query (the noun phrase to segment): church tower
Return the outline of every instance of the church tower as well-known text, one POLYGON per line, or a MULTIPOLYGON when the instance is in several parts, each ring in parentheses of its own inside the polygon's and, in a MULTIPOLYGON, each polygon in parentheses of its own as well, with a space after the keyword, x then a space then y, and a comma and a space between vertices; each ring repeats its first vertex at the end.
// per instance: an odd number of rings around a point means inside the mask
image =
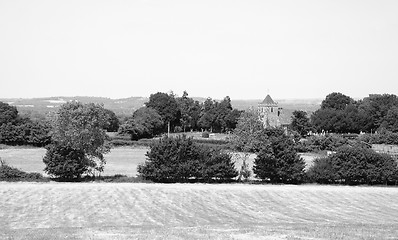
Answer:
POLYGON ((268 94, 264 100, 260 103, 258 105, 258 110, 260 118, 264 125, 264 127, 277 127, 281 126, 280 117, 279 117, 281 113, 282 108, 279 108, 277 103, 273 101, 273 100, 269 94, 268 94))

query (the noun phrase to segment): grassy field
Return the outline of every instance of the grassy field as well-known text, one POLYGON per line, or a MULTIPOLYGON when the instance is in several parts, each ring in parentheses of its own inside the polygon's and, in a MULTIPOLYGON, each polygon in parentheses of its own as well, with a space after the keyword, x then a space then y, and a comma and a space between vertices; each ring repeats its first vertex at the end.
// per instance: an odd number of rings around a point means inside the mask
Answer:
MULTIPOLYGON (((145 162, 145 155, 149 148, 141 147, 117 147, 119 148, 114 148, 105 156, 107 163, 104 171, 102 175, 110 175, 121 174, 129 176, 135 176, 137 173, 137 164, 145 162)), ((27 172, 39 172, 44 174, 43 169, 46 167, 42 160, 46 152, 45 148, 28 148, 24 149, 18 148, 0 149, 0 158, 6 161, 9 165, 20 169, 27 172)))
POLYGON ((223 184, 216 185, 196 184, 159 184, 97 183, 12 183, 0 182, 0 239, 220 239, 398 239, 398 188, 322 186, 307 185, 299 186, 223 184))
MULTIPOLYGON (((121 174, 129 176, 136 176, 137 172, 137 165, 144 162, 146 158, 145 155, 149 148, 136 146, 134 147, 119 147, 113 148, 109 154, 105 155, 107 161, 104 172, 103 171, 102 176, 109 175, 121 174)), ((44 174, 43 170, 45 166, 42 160, 46 150, 43 148, 9 148, 5 149, 0 149, 0 158, 6 161, 9 165, 20 169, 27 172, 38 172, 44 174)), ((235 162, 236 169, 240 169, 242 164, 243 156, 242 152, 233 154, 233 159, 235 162)), ((306 162, 309 167, 315 157, 319 157, 317 154, 300 154, 306 162)), ((253 166, 253 163, 255 156, 254 154, 250 154, 247 160, 250 170, 253 166)))

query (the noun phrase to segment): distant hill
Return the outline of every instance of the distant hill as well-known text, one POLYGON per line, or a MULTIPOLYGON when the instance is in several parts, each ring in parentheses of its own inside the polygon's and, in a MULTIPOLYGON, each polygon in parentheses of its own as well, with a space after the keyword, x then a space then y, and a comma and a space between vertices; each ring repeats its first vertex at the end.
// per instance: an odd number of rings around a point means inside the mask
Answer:
MULTIPOLYGON (((85 103, 100 103, 104 105, 104 107, 113 111, 118 115, 129 115, 142 106, 150 99, 146 97, 134 97, 118 99, 114 99, 101 97, 87 97, 78 96, 74 97, 59 97, 37 98, 0 98, 0 101, 5 102, 17 107, 18 111, 23 114, 46 114, 54 111, 59 108, 59 106, 66 102, 76 100, 85 103)), ((302 110, 307 112, 310 114, 319 108, 322 99, 276 99, 276 102, 278 102, 279 106, 283 108, 283 114, 286 115, 286 118, 290 118, 291 114, 294 110, 302 110)), ((240 110, 245 110, 253 107, 256 108, 258 103, 262 101, 259 99, 252 100, 231 100, 232 106, 240 110)), ((203 102, 207 98, 199 97, 193 97, 193 99, 203 102)))

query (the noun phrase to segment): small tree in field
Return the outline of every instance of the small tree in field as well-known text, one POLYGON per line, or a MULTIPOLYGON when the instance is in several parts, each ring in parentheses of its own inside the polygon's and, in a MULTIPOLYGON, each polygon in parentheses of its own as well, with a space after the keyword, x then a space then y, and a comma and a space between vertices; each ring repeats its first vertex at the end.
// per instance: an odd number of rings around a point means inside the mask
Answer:
POLYGON ((61 106, 57 113, 53 123, 52 135, 53 145, 49 147, 43 160, 46 165, 45 171, 53 176, 67 178, 79 177, 83 174, 95 171, 102 172, 105 164, 104 154, 108 153, 110 149, 108 142, 108 138, 104 130, 107 125, 108 117, 104 109, 101 105, 93 104, 84 104, 77 102, 70 102, 61 106))
POLYGON ((294 143, 292 139, 284 134, 282 129, 266 129, 266 132, 269 137, 269 141, 262 148, 255 159, 253 171, 258 178, 275 183, 299 183, 303 181, 304 175, 305 162, 297 153, 294 147, 294 143))

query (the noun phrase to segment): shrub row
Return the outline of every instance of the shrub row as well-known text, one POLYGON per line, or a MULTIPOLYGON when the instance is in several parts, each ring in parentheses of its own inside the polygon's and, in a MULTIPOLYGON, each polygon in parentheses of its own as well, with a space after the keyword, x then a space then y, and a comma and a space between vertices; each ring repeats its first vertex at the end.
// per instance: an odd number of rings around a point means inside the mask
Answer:
POLYGON ((192 138, 188 138, 185 136, 179 136, 175 138, 165 137, 155 142, 150 146, 150 150, 147 154, 147 159, 145 163, 138 166, 138 173, 144 178, 156 182, 182 182, 201 181, 199 182, 229 181, 238 175, 230 155, 216 148, 207 147, 194 142, 192 138))
POLYGON ((344 147, 328 157, 316 159, 307 172, 308 180, 311 182, 315 182, 323 184, 347 184, 351 185, 362 184, 396 184, 398 177, 398 166, 396 161, 390 156, 384 154, 380 154, 370 149, 358 147, 344 147))

